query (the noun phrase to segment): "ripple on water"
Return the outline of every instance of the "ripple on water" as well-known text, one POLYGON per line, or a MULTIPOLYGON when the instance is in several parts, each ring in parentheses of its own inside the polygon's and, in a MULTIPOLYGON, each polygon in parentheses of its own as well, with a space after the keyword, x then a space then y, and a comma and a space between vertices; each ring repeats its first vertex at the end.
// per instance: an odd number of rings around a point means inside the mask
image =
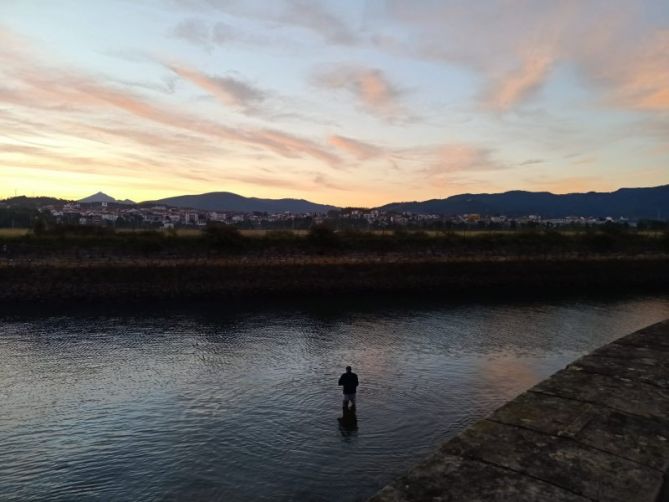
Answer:
POLYGON ((621 301, 401 307, 382 305, 339 308, 334 304, 273 311, 182 310, 179 314, 86 314, 0 317, 0 395, 3 405, 0 417, 0 500, 50 499, 141 500, 355 500, 367 497, 441 442, 584 352, 645 325, 669 317, 668 298, 646 298, 621 301), (361 377, 356 427, 341 423, 341 393, 335 382, 346 364, 351 364, 361 377))

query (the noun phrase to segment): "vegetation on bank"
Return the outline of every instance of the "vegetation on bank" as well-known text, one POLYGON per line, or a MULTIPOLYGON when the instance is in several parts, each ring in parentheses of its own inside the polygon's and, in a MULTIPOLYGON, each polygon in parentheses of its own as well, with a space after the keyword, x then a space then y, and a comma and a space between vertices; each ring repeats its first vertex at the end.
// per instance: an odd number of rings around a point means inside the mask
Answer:
POLYGON ((614 291, 665 291, 669 282, 669 233, 637 232, 614 227, 603 227, 582 232, 561 232, 537 229, 512 232, 366 232, 336 231, 324 225, 316 226, 306 232, 274 231, 246 234, 231 226, 213 225, 198 233, 144 231, 122 232, 103 227, 83 226, 36 227, 26 235, 0 235, 0 300, 19 301, 119 300, 181 298, 204 298, 272 294, 326 294, 350 292, 417 292, 461 297, 468 295, 532 295, 555 292, 614 291))
POLYGON ((560 231, 538 228, 513 231, 435 231, 431 232, 398 230, 385 232, 336 231, 326 225, 316 225, 306 232, 279 231, 245 232, 228 225, 210 225, 200 232, 160 231, 116 231, 109 227, 56 225, 50 226, 36 224, 30 232, 0 232, 0 258, 42 257, 69 257, 80 258, 140 256, 150 258, 197 258, 221 256, 261 256, 344 255, 352 254, 377 255, 396 254, 418 256, 494 257, 623 255, 628 256, 669 254, 669 231, 639 231, 615 225, 572 231, 560 231))

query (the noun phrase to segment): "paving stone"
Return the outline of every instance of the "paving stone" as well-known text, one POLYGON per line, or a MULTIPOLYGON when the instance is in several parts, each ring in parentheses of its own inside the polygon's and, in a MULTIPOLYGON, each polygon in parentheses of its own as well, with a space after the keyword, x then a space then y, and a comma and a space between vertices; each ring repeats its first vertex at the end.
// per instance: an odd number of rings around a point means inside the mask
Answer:
POLYGON ((669 420, 669 391, 641 382, 579 371, 573 368, 569 368, 560 371, 548 379, 533 387, 532 391, 550 394, 606 406, 630 414, 655 418, 662 420, 669 420))
POLYGON ((662 482, 662 473, 627 460, 577 443, 571 439, 552 436, 525 429, 483 420, 450 441, 440 449, 441 453, 481 461, 520 472, 588 498, 604 501, 628 501, 632 500, 654 502, 658 493, 645 491, 648 486, 660 486, 662 482))
POLYGON ((659 364, 665 367, 669 366, 669 347, 646 347, 614 342, 606 345, 597 349, 589 354, 592 356, 626 359, 633 359, 642 362, 655 365, 659 364))
POLYGON ((669 350, 669 319, 642 329, 631 334, 623 337, 615 341, 614 343, 626 345, 632 345, 651 348, 655 348, 665 350, 669 350))
POLYGON ((573 437, 577 442, 609 452, 634 461, 665 473, 669 467, 669 424, 654 419, 630 415, 609 410, 594 415, 591 420, 573 437))
POLYGON ((562 502, 584 502, 588 499, 539 480, 488 464, 455 456, 438 454, 432 456, 414 468, 405 476, 385 488, 372 498, 370 502, 431 501, 456 502, 543 502, 547 501, 562 502))
POLYGON ((604 357, 588 356, 580 359, 568 366, 570 368, 593 373, 643 382, 660 387, 665 389, 669 389, 669 369, 662 364, 649 358, 645 358, 640 360, 631 358, 627 359, 604 357))
POLYGON ((626 414, 604 407, 545 394, 526 392, 496 411, 489 419, 493 421, 527 428, 546 434, 570 438, 586 446, 590 446, 615 455, 623 457, 654 469, 665 471, 669 466, 669 423, 649 418, 626 414))
POLYGON ((592 404, 565 399, 557 396, 529 392, 525 392, 493 413, 489 418, 494 421, 528 428, 548 434, 557 436, 574 437, 601 409, 592 404))

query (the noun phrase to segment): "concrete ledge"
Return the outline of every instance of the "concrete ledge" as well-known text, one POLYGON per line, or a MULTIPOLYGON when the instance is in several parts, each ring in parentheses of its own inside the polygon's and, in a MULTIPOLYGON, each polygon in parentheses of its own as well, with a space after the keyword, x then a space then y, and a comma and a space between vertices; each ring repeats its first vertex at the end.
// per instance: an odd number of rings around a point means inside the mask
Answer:
POLYGON ((404 476, 372 497, 373 502, 425 501, 645 501, 652 502, 669 501, 669 319, 623 337, 579 359, 510 402, 443 445, 434 453, 404 476))

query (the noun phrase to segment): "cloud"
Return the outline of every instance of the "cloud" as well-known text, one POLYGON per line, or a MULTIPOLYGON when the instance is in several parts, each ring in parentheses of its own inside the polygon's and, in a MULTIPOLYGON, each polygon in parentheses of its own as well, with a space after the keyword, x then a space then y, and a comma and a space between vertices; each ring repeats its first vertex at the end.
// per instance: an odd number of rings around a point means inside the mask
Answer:
MULTIPOLYGON (((332 44, 347 45, 352 45, 359 42, 359 38, 356 32, 322 0, 277 0, 270 2, 254 0, 237 1, 233 0, 176 0, 176 3, 186 8, 199 10, 206 9, 216 9, 228 15, 267 23, 267 27, 275 29, 296 28, 306 30, 332 44)), ((178 31, 185 33, 185 39, 201 45, 200 39, 201 27, 194 23, 188 23, 192 20, 186 20, 179 24, 185 26, 178 31)))
POLYGON ((404 35, 403 39, 396 36, 376 38, 376 47, 406 56, 460 66, 474 71, 483 78, 483 90, 478 94, 482 105, 497 111, 506 111, 526 101, 546 82, 551 70, 562 55, 561 43, 566 34, 565 26, 578 25, 579 4, 571 0, 550 3, 521 0, 509 0, 481 3, 439 2, 422 2, 410 4, 390 0, 384 12, 387 19, 399 26, 398 32, 404 35))
POLYGON ((255 185, 265 187, 272 187, 283 188, 291 190, 312 191, 316 189, 325 188, 342 191, 347 189, 332 180, 326 175, 319 173, 311 174, 306 173, 290 178, 281 178, 273 176, 263 176, 242 174, 238 174, 231 176, 226 176, 226 180, 239 181, 246 184, 255 185))
POLYGON ((334 181, 329 177, 321 173, 315 173, 313 176, 313 180, 314 184, 318 187, 323 187, 336 190, 343 191, 348 191, 349 189, 338 183, 334 181))
POLYGON ((168 64, 167 67, 181 77, 189 81, 210 94, 226 105, 237 108, 248 109, 265 98, 265 93, 260 90, 241 80, 226 76, 220 76, 208 75, 183 65, 177 64, 168 64))
POLYGON ((507 110, 520 103, 525 101, 543 85, 546 80, 554 61, 553 55, 549 54, 534 53, 524 58, 519 68, 504 75, 499 79, 491 81, 484 97, 485 104, 490 108, 501 111, 507 110))
POLYGON ((429 168, 429 172, 438 173, 462 171, 489 171, 503 169, 508 167, 493 160, 493 150, 486 148, 465 144, 448 144, 437 147, 435 151, 437 158, 433 166, 429 168))
MULTIPOLYGON (((333 166, 339 165, 341 159, 313 140, 267 128, 252 128, 232 127, 177 110, 142 97, 126 89, 117 88, 86 74, 62 66, 54 67, 46 65, 30 54, 18 44, 13 43, 14 39, 5 35, 0 41, 10 42, 0 46, 0 66, 5 76, 12 84, 12 90, 0 89, 0 102, 32 109, 57 111, 64 110, 67 114, 58 118, 69 117, 74 113, 93 118, 111 111, 120 111, 152 123, 239 145, 249 146, 291 158, 312 157, 333 166)), ((201 79, 200 84, 210 86, 219 92, 218 98, 224 97, 234 103, 242 103, 259 97, 251 88, 229 80, 207 81, 201 79)), ((199 78, 196 74, 190 77, 199 78)))
POLYGON ((298 157, 306 154, 312 157, 319 159, 332 166, 336 166, 340 164, 341 160, 338 156, 327 151, 313 141, 308 140, 274 130, 268 129, 255 131, 255 140, 266 147, 275 151, 287 157, 298 157))
POLYGON ((227 176, 226 179, 239 181, 247 184, 268 187, 272 187, 285 188, 293 190, 298 189, 307 190, 313 188, 312 186, 293 179, 286 179, 266 176, 246 175, 241 175, 227 176))
POLYGON ((234 31, 231 26, 222 22, 218 22, 213 25, 211 33, 211 41, 216 45, 221 46, 225 44, 238 38, 238 35, 234 31))
POLYGON ((594 70, 592 78, 603 83, 611 88, 608 99, 610 103, 619 107, 650 111, 669 111, 669 28, 655 33, 650 37, 645 39, 633 50, 621 49, 622 54, 628 53, 626 58, 620 58, 618 53, 602 59, 602 61, 592 61, 590 70, 594 70))
POLYGON ((479 94, 481 103, 492 110, 505 112, 522 105, 534 96, 549 80, 554 69, 560 66, 572 70, 601 97, 601 104, 626 109, 663 112, 669 108, 669 31, 666 26, 666 9, 661 2, 630 2, 625 0, 538 2, 526 0, 502 0, 482 3, 438 2, 434 1, 409 3, 389 0, 380 16, 393 23, 399 35, 374 37, 378 49, 412 57, 458 65, 474 71, 483 78, 482 90, 479 94))
POLYGON ((208 46, 211 42, 210 29, 208 23, 198 19, 189 18, 184 20, 179 23, 172 29, 171 34, 175 37, 186 41, 194 45, 203 46, 208 46))
POLYGON ((223 46, 240 38, 240 35, 229 25, 223 22, 212 23, 196 18, 188 18, 181 21, 173 27, 169 34, 175 38, 183 40, 193 45, 210 50, 217 46, 223 46))
POLYGON ((379 69, 341 65, 337 65, 328 71, 317 72, 314 76, 314 82, 320 87, 337 90, 344 90, 351 94, 368 112, 385 118, 393 118, 403 113, 400 101, 403 92, 389 80, 383 71, 379 69))
POLYGON ((544 162, 544 160, 542 159, 529 159, 519 163, 518 166, 523 166, 540 164, 544 162))
POLYGON ((287 0, 285 9, 277 16, 276 20, 282 22, 310 30, 324 37, 328 42, 345 45, 351 45, 358 42, 358 37, 340 18, 336 16, 325 7, 323 3, 313 0, 287 0))
POLYGON ((337 135, 331 135, 328 139, 329 144, 351 155, 359 160, 366 160, 383 155, 383 150, 377 146, 350 138, 337 135))
POLYGON ((411 156, 419 158, 424 166, 417 171, 431 183, 441 184, 454 182, 463 183, 469 182, 469 174, 476 172, 491 172, 509 168, 510 166, 498 162, 494 157, 493 149, 465 143, 450 143, 406 152, 411 156))

